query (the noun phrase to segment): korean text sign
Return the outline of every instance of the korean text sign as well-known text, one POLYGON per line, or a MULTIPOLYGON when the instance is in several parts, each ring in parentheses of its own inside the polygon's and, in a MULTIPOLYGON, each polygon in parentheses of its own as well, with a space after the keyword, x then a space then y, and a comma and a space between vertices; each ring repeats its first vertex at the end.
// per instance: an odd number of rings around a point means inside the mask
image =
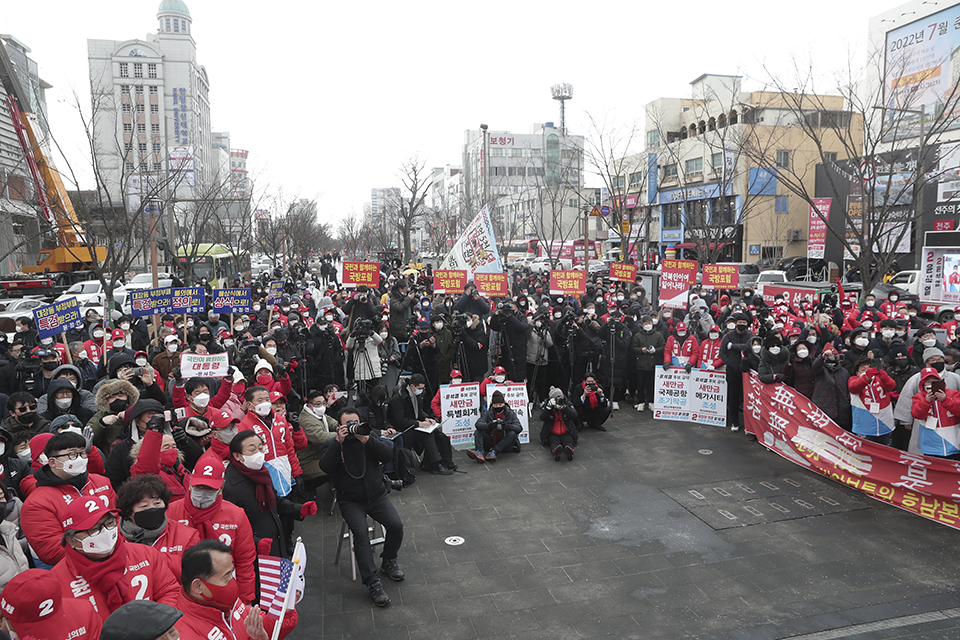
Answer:
POLYGON ((695 370, 688 374, 682 368, 674 368, 668 371, 657 367, 654 388, 654 418, 666 420, 683 421, 720 426, 726 426, 726 403, 727 385, 725 372, 701 370, 695 370))
POLYGON ((450 437, 452 446, 459 449, 473 449, 475 425, 480 415, 479 383, 470 383, 457 385, 441 385, 440 389, 441 419, 441 426, 444 434, 450 437))
POLYGON ((622 282, 636 283, 637 266, 628 264, 618 263, 611 263, 610 267, 609 276, 610 280, 622 282))
POLYGON ((281 281, 271 281, 269 284, 267 294, 267 305, 276 305, 280 303, 283 296, 284 281, 280 280, 281 281))
POLYGON ((129 293, 132 318, 141 317, 169 313, 172 306, 172 293, 173 289, 170 287, 161 287, 161 288, 132 291, 129 293))
POLYGON ((467 279, 467 270, 434 270, 434 276, 433 289, 434 293, 439 293, 462 294, 466 285, 467 279))
POLYGON ((582 295, 586 293, 586 273, 583 271, 569 270, 571 271, 551 271, 550 276, 550 294, 576 295, 582 295))
POLYGON ((807 255, 808 258, 817 258, 822 259, 824 255, 827 236, 827 230, 832 202, 832 198, 815 198, 812 205, 809 210, 808 246, 807 255))
POLYGON ((702 268, 702 283, 705 288, 728 289, 735 289, 739 287, 739 267, 735 264, 731 265, 717 264, 705 264, 702 268))
POLYGON ((74 296, 65 300, 44 306, 35 308, 33 314, 38 333, 41 339, 57 335, 69 330, 83 328, 83 321, 80 315, 78 302, 74 296))
POLYGON ((177 314, 184 313, 202 313, 205 309, 205 289, 202 287, 191 287, 187 288, 172 289, 171 313, 177 314))
POLYGON ((203 355, 188 353, 181 354, 180 369, 183 378, 202 377, 206 378, 225 377, 229 368, 228 356, 226 352, 218 354, 203 355))
POLYGON ((522 431, 519 437, 519 443, 524 444, 529 443, 530 439, 529 426, 529 406, 526 387, 524 384, 499 385, 493 384, 488 384, 486 388, 487 399, 486 399, 488 408, 490 405, 490 399, 495 391, 501 391, 507 404, 514 410, 521 424, 522 431))
POLYGON ((506 273, 474 273, 474 282, 481 295, 488 297, 506 297, 510 295, 508 277, 506 273))
POLYGON ((695 282, 698 261, 666 259, 661 262, 661 274, 659 302, 662 307, 673 308, 686 308, 689 287, 691 283, 695 282))
POLYGON ((229 314, 230 313, 247 313, 252 311, 251 292, 250 288, 241 288, 239 289, 219 289, 213 290, 211 308, 219 313, 229 314))
POLYGON ((343 285, 349 287, 357 287, 363 285, 370 287, 379 287, 379 281, 380 267, 379 263, 367 262, 343 262, 343 285))

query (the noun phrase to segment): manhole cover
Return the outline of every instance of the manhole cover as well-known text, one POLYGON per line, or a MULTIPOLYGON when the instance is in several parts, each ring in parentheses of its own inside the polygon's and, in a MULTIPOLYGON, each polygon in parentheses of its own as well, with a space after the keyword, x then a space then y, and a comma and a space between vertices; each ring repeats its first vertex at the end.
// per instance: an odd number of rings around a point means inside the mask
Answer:
POLYGON ((463 537, 457 536, 450 536, 445 539, 445 543, 451 546, 457 546, 462 545, 465 541, 463 537))
POLYGON ((701 449, 697 452, 703 455, 710 455, 713 453, 712 450, 706 449, 701 449))

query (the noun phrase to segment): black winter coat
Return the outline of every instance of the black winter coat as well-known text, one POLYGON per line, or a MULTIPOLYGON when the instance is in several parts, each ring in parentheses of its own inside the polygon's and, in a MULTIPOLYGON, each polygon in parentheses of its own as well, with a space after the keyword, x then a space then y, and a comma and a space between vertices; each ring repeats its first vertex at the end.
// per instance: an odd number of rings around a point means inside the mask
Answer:
MULTIPOLYGON (((567 404, 560 412, 563 421, 566 428, 569 432, 575 444, 578 442, 579 435, 576 425, 578 418, 576 411, 572 405, 567 404)), ((540 440, 542 445, 547 445, 549 438, 555 419, 554 410, 544 407, 540 414, 539 418, 542 423, 540 434, 540 440)))
POLYGON ((625 324, 611 320, 601 329, 600 335, 606 340, 606 345, 600 359, 600 376, 606 380, 609 387, 624 389, 628 384, 628 361, 632 361, 633 357, 631 346, 632 336, 625 324))
POLYGON ((817 357, 814 361, 811 368, 814 379, 814 390, 810 400, 835 421, 842 428, 849 431, 852 427, 852 417, 848 382, 850 375, 846 368, 839 366, 832 370, 826 367, 822 357, 817 357))
MULTIPOLYGON (((287 549, 286 541, 280 517, 292 516, 301 521, 300 511, 303 505, 293 502, 285 497, 276 496, 276 507, 270 511, 260 511, 256 497, 256 484, 235 469, 231 460, 224 473, 223 498, 243 509, 250 523, 254 536, 254 543, 258 544, 261 539, 268 538, 273 539, 270 555, 281 557, 288 557, 292 550, 287 549)), ((334 439, 327 451, 333 448, 334 439)), ((339 461, 339 447, 337 457, 339 461)))
POLYGON ((762 348, 760 355, 760 361, 758 371, 760 381, 766 384, 770 384, 776 382, 775 377, 779 374, 783 374, 783 370, 788 360, 788 353, 784 347, 779 354, 775 355, 771 354, 767 348, 762 348))
POLYGON ((809 356, 800 360, 796 355, 791 355, 789 362, 785 365, 783 371, 785 379, 784 382, 792 387, 806 398, 811 399, 813 394, 815 381, 812 371, 812 361, 809 356))

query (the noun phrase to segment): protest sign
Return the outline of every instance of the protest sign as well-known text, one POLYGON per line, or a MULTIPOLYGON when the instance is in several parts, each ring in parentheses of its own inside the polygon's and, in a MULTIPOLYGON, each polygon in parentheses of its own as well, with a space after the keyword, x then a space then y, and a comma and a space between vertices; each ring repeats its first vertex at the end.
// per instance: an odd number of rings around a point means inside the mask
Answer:
POLYGON ((514 410, 521 424, 522 430, 518 440, 522 444, 526 444, 530 442, 529 420, 529 405, 526 388, 524 384, 497 385, 488 383, 486 387, 486 405, 489 409, 490 403, 490 399, 495 391, 500 391, 504 396, 505 402, 514 410))
POLYGON ((659 366, 656 371, 653 408, 654 418, 665 420, 683 421, 720 426, 726 426, 726 402, 727 386, 724 372, 701 370, 694 370, 688 375, 683 369, 675 368, 667 371, 659 366))
POLYGON ((172 306, 172 293, 173 289, 170 287, 159 287, 161 288, 130 291, 129 296, 131 311, 131 316, 135 318, 140 317, 169 313, 172 306))
POLYGON ((270 281, 267 292, 267 305, 279 305, 283 296, 284 281, 280 280, 281 281, 270 281))
POLYGON ((205 309, 205 289, 202 287, 185 288, 173 289, 171 293, 171 308, 170 313, 176 314, 189 313, 202 313, 205 309))
POLYGON ((468 225, 440 266, 443 270, 465 270, 471 275, 481 272, 494 273, 502 272, 504 268, 498 252, 488 207, 485 205, 468 225))
POLYGON ((452 446, 457 449, 472 449, 474 445, 474 435, 475 425, 480 416, 479 382, 456 385, 441 385, 440 390, 441 418, 441 426, 444 434, 450 437, 452 446))
POLYGON ((226 377, 229 367, 228 356, 226 352, 222 352, 224 353, 204 355, 189 353, 182 353, 180 363, 180 370, 183 378, 202 377, 207 378, 226 377))
POLYGON ((611 263, 609 273, 609 279, 615 281, 631 283, 632 284, 636 282, 637 266, 628 264, 618 263, 611 263))
POLYGON ((354 288, 363 285, 369 287, 378 287, 380 280, 380 264, 373 262, 344 262, 342 272, 342 284, 346 287, 354 288))
POLYGON ((72 297, 65 300, 33 309, 33 315, 40 339, 55 336, 70 330, 83 328, 83 321, 79 312, 79 306, 76 298, 72 297))
POLYGON ((698 261, 666 259, 661 262, 661 274, 659 298, 660 307, 673 308, 686 308, 690 284, 695 282, 698 261))
POLYGON ((814 198, 809 209, 808 240, 807 253, 808 258, 820 259, 824 257, 832 198, 814 198))
POLYGON ((570 270, 568 271, 551 271, 550 276, 550 293, 556 295, 556 294, 571 295, 584 295, 586 292, 586 275, 585 271, 570 270))
POLYGON ((735 289, 739 288, 739 266, 735 264, 730 265, 718 264, 705 264, 702 268, 702 284, 705 288, 716 289, 735 289))
POLYGON ((434 270, 433 293, 441 293, 462 294, 466 285, 467 279, 467 270, 434 270))
MULTIPOLYGON (((820 292, 816 289, 807 287, 795 286, 773 285, 765 285, 763 289, 763 301, 769 305, 774 305, 776 295, 782 294, 789 305, 799 308, 801 304, 807 301, 817 302, 820 297, 820 292)), ((824 282, 823 290, 830 290, 830 285, 824 282)))
POLYGON ((213 290, 212 295, 211 309, 221 314, 244 313, 248 313, 252 311, 251 289, 247 288, 240 288, 238 289, 217 289, 213 290))
POLYGON ((876 499, 953 528, 960 529, 960 493, 958 489, 959 474, 956 461, 913 454, 871 442, 842 429, 823 411, 800 393, 782 383, 762 384, 756 373, 744 373, 744 420, 747 431, 755 434, 759 442, 772 451, 797 464, 876 499))
POLYGON ((508 277, 506 273, 474 273, 474 282, 479 293, 486 297, 508 297, 510 294, 508 277))

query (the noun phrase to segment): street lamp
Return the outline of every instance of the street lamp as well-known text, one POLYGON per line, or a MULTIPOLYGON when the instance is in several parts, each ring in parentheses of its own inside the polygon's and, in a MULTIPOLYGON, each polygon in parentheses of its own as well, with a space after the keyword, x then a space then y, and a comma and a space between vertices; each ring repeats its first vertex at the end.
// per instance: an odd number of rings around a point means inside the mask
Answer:
POLYGON ((480 124, 483 138, 481 152, 481 166, 482 184, 483 202, 486 206, 488 198, 488 180, 487 176, 489 169, 488 165, 489 161, 488 150, 488 143, 489 139, 488 126, 485 124, 480 124))
MULTIPOLYGON (((923 248, 924 234, 922 223, 923 209, 923 186, 918 182, 923 174, 923 163, 925 147, 925 112, 924 105, 920 105, 918 109, 911 109, 882 106, 871 107, 875 110, 887 111, 915 115, 919 115, 920 119, 918 156, 914 182, 915 194, 914 202, 915 210, 914 227, 915 239, 915 267, 920 269, 920 255, 923 248)), ((876 180, 876 174, 873 179, 876 180)))

